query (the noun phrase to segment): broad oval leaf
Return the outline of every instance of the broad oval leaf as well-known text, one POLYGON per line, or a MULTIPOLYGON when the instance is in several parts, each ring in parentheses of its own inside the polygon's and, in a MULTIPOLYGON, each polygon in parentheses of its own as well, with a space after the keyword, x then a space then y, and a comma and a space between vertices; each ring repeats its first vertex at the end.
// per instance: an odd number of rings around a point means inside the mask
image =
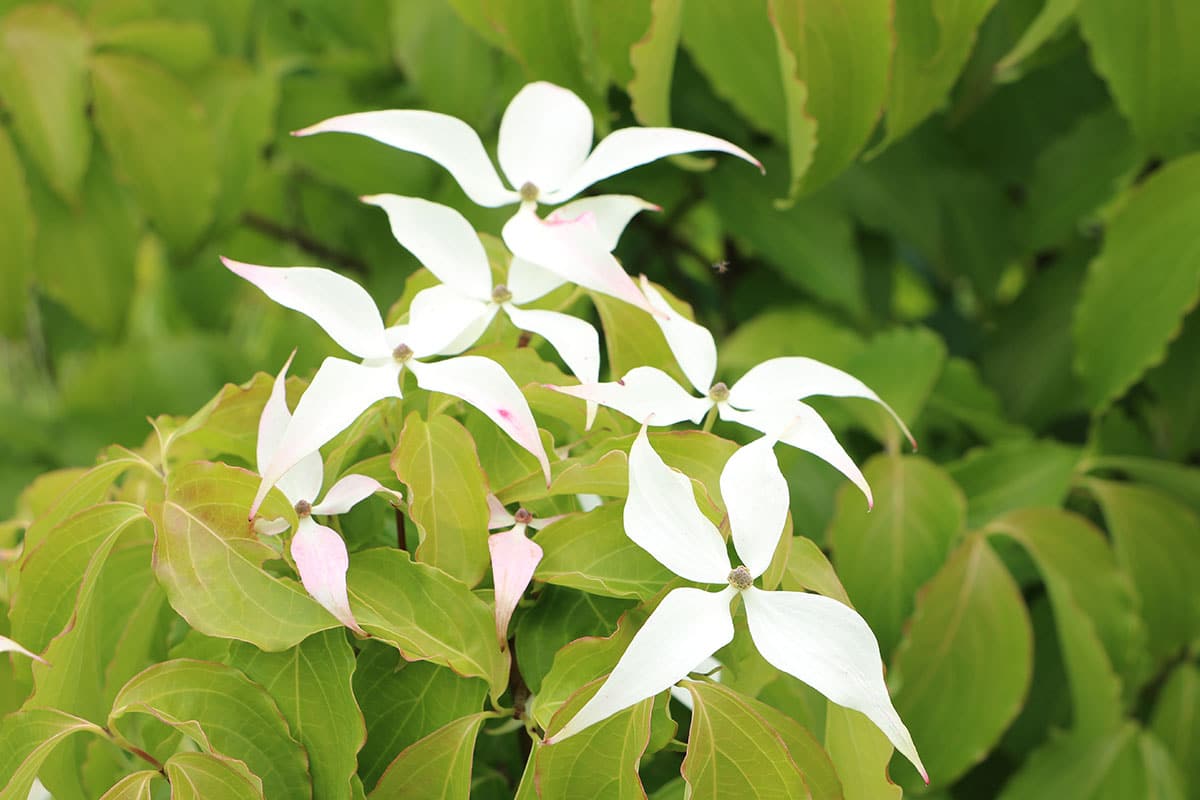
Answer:
POLYGON ((733 691, 714 683, 688 681, 683 684, 692 696, 693 707, 687 754, 682 769, 691 797, 706 800, 729 797, 764 798, 809 796, 805 780, 780 734, 733 691))
POLYGON ((1136 610, 1134 590, 1126 575, 1118 571, 1114 556, 1101 532, 1081 517, 1056 509, 1028 509, 1013 512, 990 523, 987 530, 1008 536, 1020 544, 1036 564, 1047 588, 1072 697, 1074 731, 1086 736, 1105 734, 1115 729, 1123 716, 1121 674, 1128 675, 1143 645, 1144 633, 1136 610))
MULTIPOLYGON (((638 800, 646 796, 638 773, 639 761, 650 742, 652 698, 646 699, 551 746, 537 746, 536 753, 535 774, 539 796, 547 798, 586 796, 638 800)), ((551 734, 572 718, 603 684, 602 677, 580 688, 555 715, 546 732, 551 734)))
POLYGON ((803 98, 789 97, 788 120, 790 147, 804 139, 806 126, 814 126, 815 146, 809 161, 792 153, 792 196, 801 185, 809 191, 833 179, 857 155, 878 123, 887 92, 890 62, 893 47, 892 4, 887 0, 857 0, 836 3, 805 0, 769 0, 769 10, 781 50, 781 65, 786 68, 791 61, 792 74, 783 74, 785 84, 792 79, 807 89, 803 98))
POLYGON ((360 776, 368 789, 374 787, 382 774, 399 753, 442 726, 480 710, 487 694, 487 685, 483 680, 463 678, 447 668, 428 662, 405 662, 395 649, 378 642, 367 642, 358 657, 353 678, 355 695, 360 698, 368 736, 358 758, 360 776))
POLYGON ((1193 664, 1181 664, 1172 671, 1157 700, 1150 722, 1151 730, 1164 744, 1181 770, 1185 788, 1193 794, 1200 788, 1200 670, 1193 664))
POLYGON ((1140 730, 1136 723, 1126 722, 1120 729, 1103 737, 1067 736, 1052 739, 1028 759, 999 795, 1000 800, 1119 800, 1125 798, 1145 798, 1149 800, 1184 800, 1179 774, 1167 751, 1153 734, 1140 730))
POLYGON ((1191 223, 1200 215, 1200 155, 1193 155, 1171 162, 1133 189, 1124 206, 1117 212, 1105 233, 1103 250, 1091 264, 1075 312, 1074 337, 1077 350, 1076 363, 1091 408, 1099 411, 1128 390, 1148 368, 1164 359, 1169 341, 1178 334, 1183 316, 1200 299, 1200 229, 1191 223), (1112 322, 1116 319, 1129 320, 1119 336, 1113 335, 1112 322))
POLYGON ((977 30, 996 0, 914 0, 896 3, 894 20, 896 43, 886 109, 886 137, 872 152, 878 152, 914 128, 929 115, 939 109, 966 62, 976 39, 977 30))
POLYGON ((57 194, 69 203, 77 199, 88 164, 91 148, 91 128, 87 118, 87 58, 91 46, 88 34, 79 19, 60 5, 32 4, 22 6, 4 16, 0 26, 0 94, 13 117, 15 130, 23 145, 57 194))
POLYGON ((156 788, 161 794, 164 776, 155 770, 142 770, 128 775, 120 780, 101 796, 100 800, 153 800, 156 788))
POLYGON ((408 489, 408 514, 419 531, 420 539, 413 552, 416 560, 437 567, 469 585, 476 585, 489 567, 488 536, 487 476, 483 473, 472 436, 460 423, 445 414, 434 415, 428 423, 414 412, 408 415, 397 446, 391 457, 391 467, 408 489))
POLYGON ((507 687, 508 659, 496 644, 492 609, 460 582, 436 568, 413 562, 407 552, 386 548, 378 548, 352 554, 347 581, 351 607, 361 626, 373 636, 394 646, 409 660, 426 660, 449 667, 461 675, 482 678, 488 682, 494 697, 499 697, 507 687))
POLYGON ((1117 0, 1088 0, 1079 4, 1078 15, 1080 31, 1088 46, 1096 71, 1105 78, 1117 106, 1129 119, 1135 132, 1149 150, 1160 156, 1169 157, 1193 149, 1200 140, 1200 111, 1193 100, 1200 91, 1200 53, 1183 43, 1190 32, 1200 29, 1200 6, 1189 0, 1144 0, 1134 5, 1117 0))
POLYGON ((836 513, 828 534, 840 577, 855 607, 870 624, 886 657, 900 637, 902 625, 913 609, 917 589, 938 571, 965 522, 966 502, 961 490, 941 468, 923 458, 880 455, 864 466, 864 473, 877 499, 874 511, 868 512, 854 487, 847 486, 839 493, 836 513))
POLYGON ((277 704, 293 733, 307 751, 314 797, 347 800, 352 798, 351 777, 357 773, 357 754, 364 742, 367 731, 352 689, 352 676, 355 672, 356 658, 343 630, 339 628, 315 633, 291 649, 277 653, 264 652, 242 642, 232 642, 227 662, 265 689, 277 704))
POLYGON ((219 797, 225 800, 265 800, 262 781, 248 770, 245 764, 235 760, 201 752, 186 752, 174 755, 164 763, 163 770, 172 787, 171 800, 206 800, 219 797))
POLYGON ((98 127, 120 173, 127 178, 145 210, 171 246, 183 251, 192 247, 212 220, 219 174, 215 151, 205 111, 188 86, 154 63, 134 56, 109 53, 94 57, 92 67, 98 127))
POLYGON ((889 679, 896 708, 924 753, 933 785, 947 785, 988 754, 1022 707, 1032 677, 1032 627, 1017 585, 984 539, 976 535, 961 545, 921 592, 912 622, 895 654, 889 679), (953 729, 954 737, 944 735, 953 729))
POLYGON ((889 779, 887 767, 894 749, 884 734, 862 713, 828 702, 826 708, 824 743, 841 779, 845 800, 901 800, 903 790, 889 779))
POLYGON ((947 466, 947 471, 963 490, 967 498, 967 527, 974 530, 1007 511, 1029 507, 1057 507, 1065 500, 1080 456, 1080 451, 1051 440, 1016 440, 970 451, 964 458, 947 466))
POLYGON ((0 128, 0 217, 6 221, 0 232, 0 335, 15 339, 23 332, 29 290, 33 275, 32 269, 35 222, 24 169, 6 129, 0 128))
POLYGON ((1140 597, 1148 635, 1147 650, 1156 663, 1190 644, 1200 635, 1200 598, 1195 590, 1200 583, 1200 518, 1187 506, 1157 489, 1094 479, 1087 484, 1102 509, 1113 541, 1118 564, 1129 574, 1140 597))
POLYGON ((538 533, 533 539, 543 548, 543 557, 535 573, 534 579, 610 597, 636 597, 644 600, 657 593, 676 576, 625 535, 623 520, 623 502, 610 502, 584 514, 575 514, 551 524, 538 533))
MULTIPOLYGON (((333 616, 313 600, 296 581, 277 578, 265 571, 261 564, 279 555, 256 537, 245 516, 260 481, 257 476, 244 470, 217 463, 195 462, 172 472, 167 501, 159 508, 150 507, 156 530, 154 564, 156 577, 162 584, 174 609, 199 631, 208 635, 247 641, 266 651, 279 651, 293 646, 313 633, 338 625, 333 616)), ((268 518, 292 515, 280 492, 269 495, 261 514, 268 518)))
POLYGON ((61 742, 76 733, 87 731, 108 740, 109 734, 96 724, 55 709, 40 708, 16 712, 5 717, 0 723, 0 781, 0 800, 27 800, 33 782, 43 763, 54 751, 61 742))
POLYGON ((479 728, 485 720, 494 716, 494 712, 481 712, 450 722, 402 751, 386 770, 376 787, 368 797, 383 800, 387 798, 464 798, 470 795, 474 747, 479 728))
POLYGON ((253 774, 261 778, 264 794, 271 797, 312 798, 312 789, 308 773, 308 758, 304 746, 293 737, 279 708, 267 692, 236 669, 220 664, 177 658, 151 667, 129 681, 116 697, 109 718, 109 728, 120 731, 122 722, 131 714, 147 714, 180 731, 207 753, 243 761, 253 774))

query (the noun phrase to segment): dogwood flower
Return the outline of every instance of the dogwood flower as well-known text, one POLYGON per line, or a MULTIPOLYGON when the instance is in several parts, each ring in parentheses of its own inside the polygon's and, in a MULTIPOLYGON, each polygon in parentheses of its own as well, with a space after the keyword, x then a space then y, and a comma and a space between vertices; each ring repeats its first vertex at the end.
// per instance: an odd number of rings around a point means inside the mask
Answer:
POLYGON ((512 615, 530 582, 543 554, 542 548, 526 536, 526 528, 539 530, 560 517, 536 518, 524 507, 511 515, 495 496, 488 494, 489 517, 488 529, 507 528, 509 529, 489 536, 488 543, 493 575, 496 633, 501 649, 507 649, 507 631, 512 615))
POLYGON ((249 512, 251 520, 268 491, 287 471, 342 431, 373 403, 387 397, 402 397, 398 381, 403 368, 412 371, 420 388, 456 396, 484 413, 518 444, 539 460, 548 484, 550 479, 549 461, 526 399, 504 369, 496 362, 482 356, 461 356, 433 363, 420 360, 440 352, 459 332, 433 309, 418 319, 410 315, 410 324, 387 327, 369 294, 357 283, 337 273, 322 268, 257 266, 222 258, 227 268, 254 284, 275 302, 313 318, 340 346, 362 359, 361 364, 335 357, 325 359, 298 404, 268 464, 262 468, 262 483, 249 512))
MULTIPOLYGON (((510 303, 527 304, 568 282, 651 310, 642 292, 611 254, 628 222, 637 212, 659 208, 630 195, 608 195, 579 199, 553 212, 546 224, 553 228, 575 227, 579 230, 562 238, 557 254, 540 265, 514 256, 504 285, 493 286, 486 254, 469 222, 454 209, 418 198, 387 194, 362 197, 362 201, 385 210, 394 236, 400 244, 413 253, 442 283, 466 297, 494 307, 501 304, 495 298, 511 294, 510 303), (568 239, 587 236, 592 244, 580 251, 568 239)), ((462 312, 482 316, 479 303, 465 305, 462 312)), ((480 334, 488 323, 480 321, 480 334)))
POLYGON ((430 158, 447 169, 471 200, 487 208, 519 203, 526 205, 563 203, 599 180, 666 156, 698 151, 728 152, 761 168, 760 162, 732 143, 706 134, 674 128, 625 128, 612 132, 593 149, 593 115, 584 102, 571 91, 547 82, 535 82, 522 87, 503 113, 499 132, 498 161, 512 188, 506 187, 492 164, 477 133, 461 119, 434 112, 410 109, 358 112, 331 118, 293 133, 298 137, 327 132, 341 132, 369 137, 390 146, 430 158))
POLYGON ((654 317, 687 379, 701 396, 694 396, 663 371, 650 367, 635 367, 616 382, 547 387, 557 391, 611 408, 648 425, 665 426, 688 420, 698 425, 713 408, 722 420, 740 423, 825 460, 858 486, 872 506, 873 498, 867 480, 817 412, 801 400, 814 395, 866 398, 878 403, 889 413, 915 447, 911 433, 893 409, 861 381, 839 369, 807 357, 782 357, 767 360, 753 367, 731 387, 722 382, 712 384, 718 359, 715 342, 709 330, 674 311, 654 286, 643 276, 640 283, 650 305, 659 313, 654 317))
MULTIPOLYGON (((360 112, 334 117, 293 133, 299 137, 332 131, 366 136, 393 147, 430 158, 445 167, 473 201, 488 208, 520 203, 520 211, 503 227, 502 236, 511 253, 548 270, 574 262, 611 272, 611 247, 603 248, 588 224, 578 225, 576 218, 558 213, 542 221, 536 214, 537 203, 562 204, 599 180, 666 156, 697 151, 718 151, 734 155, 762 168, 762 164, 736 145, 714 136, 682 129, 629 127, 612 132, 593 149, 593 116, 584 102, 569 90, 544 81, 523 86, 504 112, 499 130, 498 161, 512 188, 506 187, 492 164, 477 133, 461 119, 435 112, 407 109, 360 112)), ((597 228, 614 227, 604 216, 621 210, 602 206, 594 210, 597 228)), ((644 307, 643 298, 628 285, 619 297, 644 307)))
MULTIPOLYGON (((319 451, 313 451, 285 472, 276 484, 294 507, 300 521, 289 546, 303 585, 310 595, 343 624, 361 635, 367 635, 357 623, 349 606, 346 583, 348 555, 345 543, 336 531, 315 521, 313 515, 334 515, 346 513, 363 500, 378 492, 386 493, 400 501, 401 495, 367 476, 355 474, 345 475, 331 487, 321 502, 315 502, 323 481, 323 464, 319 451)), ((289 357, 276 379, 259 421, 256 461, 260 470, 272 462, 292 418, 287 406, 285 384, 292 357, 289 357)), ((285 519, 267 520, 255 519, 255 530, 266 535, 282 533, 289 526, 285 519)))
POLYGON ((666 595, 637 633, 598 692, 545 744, 556 743, 646 698, 668 689, 735 637, 730 604, 736 596, 744 602, 750 635, 757 649, 769 663, 813 687, 834 702, 865 714, 929 781, 910 735, 892 704, 883 677, 881 653, 873 633, 861 615, 835 599, 803 592, 767 591, 754 587, 754 580, 767 569, 783 529, 788 509, 788 490, 773 453, 773 440, 767 436, 737 450, 727 462, 719 479, 735 549, 744 564, 732 567, 722 536, 697 505, 689 477, 667 467, 649 443, 644 425, 629 454, 629 495, 623 512, 626 535, 666 567, 687 580, 707 584, 726 583, 726 588, 713 592, 695 588, 676 588, 666 595))

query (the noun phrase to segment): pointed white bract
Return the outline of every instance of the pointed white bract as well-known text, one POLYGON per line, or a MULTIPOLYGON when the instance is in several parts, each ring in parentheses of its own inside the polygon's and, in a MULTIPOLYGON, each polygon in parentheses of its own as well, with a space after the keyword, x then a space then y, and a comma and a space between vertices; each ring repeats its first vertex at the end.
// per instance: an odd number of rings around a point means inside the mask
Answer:
POLYGON ((710 383, 716 373, 716 347, 710 331, 675 312, 659 291, 642 276, 642 288, 676 360, 699 397, 692 394, 663 371, 650 367, 636 367, 616 382, 548 387, 554 390, 613 409, 648 425, 663 426, 687 420, 698 424, 713 407, 721 419, 746 425, 786 444, 816 455, 839 470, 863 492, 870 507, 874 502, 868 482, 819 414, 801 400, 811 396, 858 397, 878 403, 892 416, 915 447, 911 434, 894 410, 866 385, 844 371, 806 357, 786 357, 771 359, 752 368, 731 387, 710 383))
POLYGON ((44 664, 49 664, 46 660, 39 655, 29 650, 12 639, 0 634, 0 653, 7 652, 17 653, 44 664))
MULTIPOLYGON (((290 548, 304 587, 311 596, 346 626, 365 636, 350 610, 346 585, 348 555, 344 542, 336 532, 312 519, 312 514, 331 515, 346 513, 359 502, 376 493, 390 494, 397 502, 402 499, 400 494, 383 486, 373 478, 355 474, 344 476, 329 491, 321 503, 316 500, 323 482, 323 464, 319 453, 315 449, 280 476, 276 484, 295 507, 299 520, 290 548)), ((294 351, 276 378, 260 417, 256 456, 260 471, 268 464, 273 463, 293 418, 286 402, 286 379, 294 351)), ((276 535, 287 529, 286 520, 255 520, 257 531, 269 535, 276 535)))
POLYGON ((489 159, 478 135, 465 122, 450 116, 419 110, 392 110, 355 113, 328 119, 294 133, 301 136, 332 131, 366 136, 393 147, 425 156, 445 167, 473 201, 488 208, 523 202, 562 203, 604 178, 670 155, 701 151, 726 152, 761 168, 759 161, 734 144, 707 134, 673 128, 628 128, 613 132, 592 149, 593 129, 591 112, 579 97, 567 89, 545 82, 534 82, 523 87, 511 101, 502 118, 498 147, 498 160, 511 188, 506 188, 489 159))
POLYGON ((720 479, 735 548, 744 566, 733 568, 717 530, 703 517, 686 476, 669 468, 652 449, 644 425, 629 455, 629 497, 623 516, 628 536, 678 575, 699 582, 728 584, 716 593, 688 587, 672 590, 648 618, 597 693, 562 728, 547 738, 546 744, 557 742, 675 684, 733 638, 730 601, 740 594, 745 605, 751 637, 762 656, 775 667, 809 684, 834 702, 862 712, 884 732, 895 747, 929 780, 915 747, 888 696, 878 645, 867 623, 854 610, 833 599, 801 592, 763 591, 752 584, 767 568, 781 536, 787 509, 787 487, 775 461, 769 436, 740 449, 727 461, 720 479))
POLYGON ((327 270, 307 267, 289 268, 256 266, 222 258, 228 268, 261 288, 269 297, 337 331, 337 341, 363 360, 360 364, 332 357, 322 363, 281 434, 272 428, 272 436, 277 438, 272 458, 259 464, 263 480, 248 515, 252 520, 268 491, 290 470, 341 432, 378 399, 401 396, 398 379, 405 366, 413 372, 421 388, 453 395, 477 407, 539 461, 548 484, 550 477, 549 461, 526 400, 508 374, 495 361, 474 355, 435 363, 421 361, 442 351, 464 331, 457 323, 448 324, 450 306, 462 307, 456 300, 434 302, 410 311, 410 324, 385 328, 382 317, 368 293, 357 283, 327 270))

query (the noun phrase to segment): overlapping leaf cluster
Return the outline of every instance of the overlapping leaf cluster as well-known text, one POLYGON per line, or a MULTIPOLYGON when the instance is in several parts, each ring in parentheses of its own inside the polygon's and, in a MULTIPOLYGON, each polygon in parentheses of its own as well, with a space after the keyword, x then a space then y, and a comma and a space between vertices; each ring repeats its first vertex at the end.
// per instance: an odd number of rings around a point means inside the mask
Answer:
MULTIPOLYGON (((384 503, 364 504, 336 523, 350 550, 350 605, 375 642, 348 638, 296 582, 280 551, 246 528, 260 415, 274 370, 299 342, 294 374, 307 375, 332 350, 321 332, 240 287, 214 261, 219 251, 266 264, 320 263, 355 275, 399 317, 430 282, 355 196, 382 192, 426 196, 459 208, 477 229, 497 233, 508 215, 477 210, 436 167, 361 141, 289 138, 286 131, 362 108, 421 107, 452 113, 493 134, 505 101, 528 79, 552 80, 582 95, 603 125, 672 124, 722 135, 764 158, 766 180, 740 165, 664 164, 605 185, 660 202, 664 212, 634 222, 616 255, 693 306, 718 336, 723 381, 772 356, 805 354, 846 369, 877 389, 914 428, 922 454, 901 454, 895 431, 870 406, 817 405, 860 462, 874 491, 875 511, 815 458, 779 448, 792 493, 792 530, 763 581, 849 600, 879 636, 896 705, 921 748, 937 797, 1196 797, 1200 545, 1197 404, 1200 176, 1194 4, 1183 0, 814 3, 635 0, 628 2, 175 2, 168 0, 7 1, 0 17, 0 279, 6 382, 0 382, 0 494, 16 513, 0 534, 6 563, 1 630, 52 663, 0 662, 3 722, 0 777, 41 778, 60 797, 136 796, 192 785, 198 796, 331 796, 442 794, 659 797, 776 794, 862 799, 901 794, 882 780, 889 749, 870 728, 762 662, 742 628, 720 656, 723 681, 691 684, 692 716, 664 695, 551 747, 521 753, 524 731, 490 736, 489 692, 545 728, 587 699, 574 691, 609 672, 671 574, 624 536, 620 511, 635 423, 602 410, 595 434, 557 458, 549 491, 531 459, 480 415, 440 395, 381 405, 324 449, 325 486, 347 473, 367 474, 412 499, 398 514, 384 503), (513 618, 514 661, 495 650, 487 555, 487 491, 547 515, 574 510, 580 492, 613 500, 535 535, 544 552, 530 597, 513 618), (533 698, 507 691, 515 664, 533 698)), ((499 320, 479 349, 512 374, 555 446, 577 441, 583 404, 540 387, 569 381, 547 348, 499 320)), ((590 299, 605 337, 606 376, 649 363, 685 380, 649 315, 598 295, 590 299)), ((720 468, 746 433, 720 423, 714 432, 652 433, 655 450, 696 480, 701 506, 721 518, 720 468)), ((548 300, 583 314, 588 303, 565 292, 548 300)), ((296 521, 275 494, 264 512, 296 521)))

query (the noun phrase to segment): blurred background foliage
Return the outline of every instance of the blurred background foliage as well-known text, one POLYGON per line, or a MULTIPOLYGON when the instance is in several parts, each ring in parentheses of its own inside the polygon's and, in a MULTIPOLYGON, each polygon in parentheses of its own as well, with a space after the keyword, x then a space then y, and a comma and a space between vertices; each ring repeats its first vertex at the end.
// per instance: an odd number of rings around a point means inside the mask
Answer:
MULTIPOLYGON (((390 304, 417 266, 359 195, 384 192, 428 197, 460 209, 483 232, 497 233, 508 212, 475 208, 437 165, 364 139, 332 135, 296 140, 288 132, 341 112, 415 106, 461 116, 493 147, 500 112, 523 82, 543 78, 574 89, 595 110, 598 133, 631 124, 676 125, 725 136, 764 159, 766 178, 731 160, 679 158, 606 181, 603 191, 636 193, 664 206, 635 220, 617 251, 625 266, 673 289, 717 334, 726 378, 772 356, 803 354, 852 370, 913 423, 922 455, 899 457, 894 433, 874 416, 821 406, 858 456, 887 447, 866 469, 881 501, 868 520, 832 469, 790 450, 780 454, 793 489, 795 528, 830 551, 851 598, 877 631, 899 687, 897 701, 935 775, 934 796, 1075 797, 1200 797, 1200 676, 1194 663, 1200 620, 1200 326, 1200 48, 1200 5, 1192 0, 739 0, 206 0, 0 0, 0 519, 27 514, 18 493, 38 473, 91 462, 105 444, 143 442, 149 415, 191 413, 225 384, 276 369, 298 344, 297 375, 335 351, 312 322, 276 306, 219 266, 219 253, 255 263, 336 267, 390 304), (894 548, 892 562, 854 556, 881 547, 894 548), (1093 781, 1085 794, 1069 780, 1073 768, 1093 781)), ((647 356, 607 324, 609 363, 617 374, 647 356)))

